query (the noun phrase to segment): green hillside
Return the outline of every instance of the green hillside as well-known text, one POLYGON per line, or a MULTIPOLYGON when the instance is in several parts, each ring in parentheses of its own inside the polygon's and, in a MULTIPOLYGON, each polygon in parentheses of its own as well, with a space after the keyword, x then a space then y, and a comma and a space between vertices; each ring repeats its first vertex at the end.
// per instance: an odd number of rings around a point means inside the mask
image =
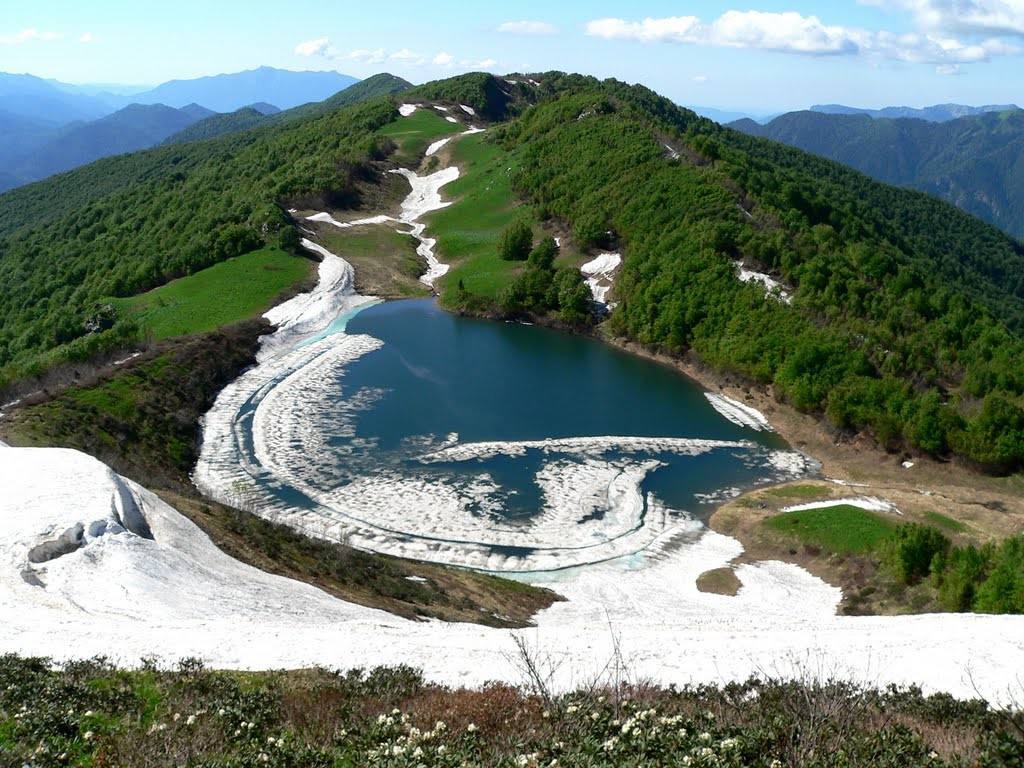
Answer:
POLYGON ((1024 110, 1014 109, 967 117, 940 123, 911 119, 873 119, 865 115, 832 115, 813 112, 796 112, 781 116, 764 126, 748 121, 741 121, 731 126, 746 133, 772 139, 843 163, 887 183, 914 188, 940 197, 1020 238, 1024 236, 1024 110))
MULTIPOLYGON (((607 330, 671 354, 694 353, 709 365, 773 387, 776 396, 843 429, 867 432, 883 445, 963 457, 993 471, 1012 471, 1024 465, 1024 248, 994 228, 927 195, 886 186, 833 162, 715 125, 639 86, 548 72, 535 87, 475 74, 413 88, 403 99, 465 104, 499 125, 453 145, 466 174, 449 190, 458 202, 430 219, 441 252, 456 265, 442 285, 445 305, 501 314, 508 282, 521 268, 498 263, 488 250, 515 219, 573 234, 571 245, 583 252, 617 249, 626 257, 607 330), (789 305, 736 278, 735 260, 780 278, 794 294, 789 305)), ((381 98, 358 105, 304 107, 243 133, 134 155, 103 167, 116 181, 99 182, 95 166, 0 198, 0 360, 13 375, 44 358, 84 356, 141 332, 130 316, 120 314, 107 329, 96 307, 105 297, 132 295, 266 245, 293 246, 297 237, 285 209, 357 208, 390 166, 403 129, 393 100, 381 98)), ((575 299, 579 278, 548 264, 528 279, 558 280, 556 294, 575 299)))
POLYGON ((266 115, 251 107, 245 107, 230 113, 213 115, 177 132, 164 140, 163 144, 178 144, 209 139, 255 127, 266 119, 266 115))
POLYGON ((139 295, 112 301, 119 313, 133 321, 145 335, 157 340, 183 335, 211 331, 238 320, 261 314, 272 307, 281 294, 311 275, 313 263, 309 260, 290 255, 276 248, 268 247, 232 258, 139 295))
POLYGON ((570 224, 580 248, 621 248, 626 256, 610 326, 615 332, 672 353, 694 351, 707 363, 773 386, 777 396, 805 411, 824 415, 837 427, 869 431, 884 446, 910 445, 935 454, 957 453, 996 471, 1015 469, 1024 459, 1024 426, 1021 327, 1023 248, 993 228, 927 196, 881 185, 840 166, 770 142, 746 137, 702 119, 643 88, 576 77, 547 76, 544 87, 556 94, 508 125, 497 138, 521 166, 513 185, 533 204, 538 217, 570 224), (796 292, 792 306, 764 298, 763 289, 737 281, 732 262, 738 258, 781 277, 796 292), (673 161, 667 143, 682 157, 673 161))
POLYGON ((130 317, 112 318, 104 311, 107 297, 127 297, 267 245, 293 249, 298 238, 282 205, 284 201, 308 207, 347 207, 359 202, 358 184, 371 182, 376 172, 371 163, 384 157, 373 132, 398 115, 392 102, 377 95, 395 87, 395 79, 387 77, 360 83, 335 97, 336 103, 349 99, 366 102, 352 109, 315 110, 309 116, 279 120, 263 129, 185 145, 165 147, 112 159, 0 196, 0 363, 11 377, 55 359, 80 359, 135 337, 141 331, 130 317))

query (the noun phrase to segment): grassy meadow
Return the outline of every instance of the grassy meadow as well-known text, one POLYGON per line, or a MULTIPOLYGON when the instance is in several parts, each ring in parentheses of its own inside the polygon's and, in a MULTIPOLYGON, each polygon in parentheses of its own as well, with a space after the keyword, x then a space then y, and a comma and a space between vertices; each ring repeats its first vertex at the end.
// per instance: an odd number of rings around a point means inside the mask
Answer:
POLYGON ((294 256, 276 248, 267 247, 222 262, 139 295, 112 301, 119 314, 135 320, 145 333, 157 341, 175 336, 207 332, 241 320, 257 316, 271 308, 281 294, 314 275, 315 264, 310 260, 294 256))

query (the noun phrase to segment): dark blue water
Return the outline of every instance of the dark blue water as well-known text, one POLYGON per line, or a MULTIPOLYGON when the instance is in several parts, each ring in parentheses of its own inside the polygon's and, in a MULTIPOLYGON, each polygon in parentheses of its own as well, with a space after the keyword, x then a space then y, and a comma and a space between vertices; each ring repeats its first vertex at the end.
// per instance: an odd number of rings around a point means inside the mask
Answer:
POLYGON ((380 391, 373 405, 356 416, 356 439, 374 441, 374 458, 382 467, 400 463, 407 472, 487 472, 502 488, 506 516, 527 517, 536 512, 540 499, 534 476, 543 459, 539 454, 423 467, 409 457, 416 453, 410 446, 426 435, 438 439, 457 432, 459 442, 538 440, 548 438, 594 436, 678 437, 754 442, 763 451, 718 450, 698 456, 652 454, 666 464, 649 475, 643 487, 672 507, 698 513, 709 505, 698 496, 733 487, 743 488, 773 479, 763 459, 773 449, 788 448, 778 436, 729 423, 710 406, 699 386, 665 366, 627 354, 595 340, 533 326, 456 317, 439 309, 431 299, 383 303, 364 310, 348 322, 348 334, 368 334, 384 342, 382 348, 351 363, 341 383, 343 392, 380 391))

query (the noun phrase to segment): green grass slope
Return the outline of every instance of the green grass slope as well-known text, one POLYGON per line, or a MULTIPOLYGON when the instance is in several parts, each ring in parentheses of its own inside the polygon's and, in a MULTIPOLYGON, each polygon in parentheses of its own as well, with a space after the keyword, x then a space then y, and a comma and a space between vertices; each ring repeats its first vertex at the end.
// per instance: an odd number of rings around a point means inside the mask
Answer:
POLYGON ((314 265, 311 261, 269 247, 235 257, 136 296, 112 300, 117 311, 135 322, 146 336, 156 340, 214 330, 228 324, 260 315, 275 304, 282 293, 311 277, 314 265))
POLYGON ((454 200, 453 205, 433 213, 426 218, 430 232, 438 237, 437 253, 441 261, 451 264, 452 268, 443 279, 442 286, 454 288, 461 282, 470 293, 492 299, 509 283, 519 265, 499 259, 498 246, 502 231, 518 218, 531 219, 533 214, 528 207, 522 207, 511 185, 511 179, 515 169, 510 163, 514 162, 508 153, 486 139, 486 134, 473 134, 459 139, 452 148, 452 161, 460 167, 461 177, 444 188, 446 198, 454 200))
POLYGON ((849 505, 840 505, 826 508, 789 512, 769 517, 765 524, 770 529, 793 537, 801 542, 842 554, 850 553, 865 554, 876 551, 898 526, 892 519, 849 505))

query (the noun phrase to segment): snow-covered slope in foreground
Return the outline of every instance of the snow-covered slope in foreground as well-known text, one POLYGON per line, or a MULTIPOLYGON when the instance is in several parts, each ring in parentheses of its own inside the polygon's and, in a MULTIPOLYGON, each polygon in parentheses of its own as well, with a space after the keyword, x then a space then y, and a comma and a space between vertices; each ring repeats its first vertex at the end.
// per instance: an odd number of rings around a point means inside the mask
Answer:
MULTIPOLYGON (((225 556, 190 522, 152 494, 84 454, 60 449, 0 448, 0 526, 0 651, 74 658, 103 654, 128 665, 150 655, 169 661, 194 654, 219 667, 274 668, 321 664, 340 668, 405 663, 421 667, 431 679, 474 686, 493 679, 519 680, 511 632, 473 625, 414 622, 339 601, 310 586, 260 572, 225 556)), ((756 673, 787 674, 806 669, 874 684, 913 683, 967 697, 979 692, 998 699, 1024 663, 1024 617, 957 615, 855 618, 834 616, 839 592, 795 566, 772 562, 741 565, 736 572, 744 586, 735 598, 699 593, 694 581, 702 571, 724 565, 742 551, 738 542, 693 525, 644 564, 628 558, 539 578, 568 598, 540 614, 537 628, 518 632, 542 659, 557 665, 556 684, 564 688, 587 683, 606 667, 617 641, 631 674, 667 683, 722 682, 756 673)))

